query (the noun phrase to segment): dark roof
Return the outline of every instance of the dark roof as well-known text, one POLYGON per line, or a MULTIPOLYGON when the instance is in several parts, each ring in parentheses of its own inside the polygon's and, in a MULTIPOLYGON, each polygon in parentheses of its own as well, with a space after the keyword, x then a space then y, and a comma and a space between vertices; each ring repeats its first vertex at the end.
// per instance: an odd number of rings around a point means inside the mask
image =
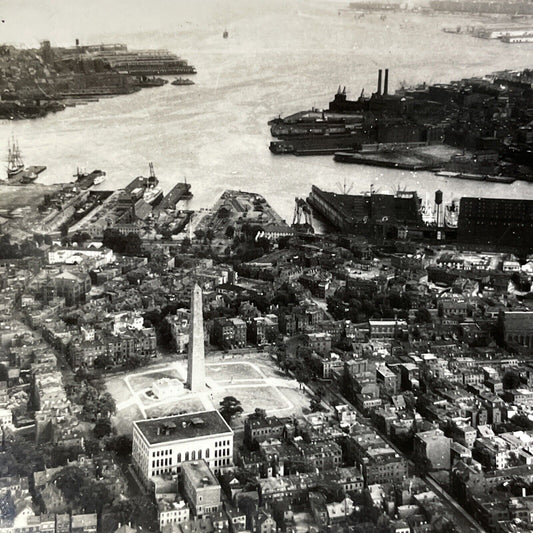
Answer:
POLYGON ((186 440, 211 435, 227 433, 232 433, 231 429, 217 410, 209 411, 144 420, 134 422, 144 436, 150 444, 154 444, 179 440, 186 440))

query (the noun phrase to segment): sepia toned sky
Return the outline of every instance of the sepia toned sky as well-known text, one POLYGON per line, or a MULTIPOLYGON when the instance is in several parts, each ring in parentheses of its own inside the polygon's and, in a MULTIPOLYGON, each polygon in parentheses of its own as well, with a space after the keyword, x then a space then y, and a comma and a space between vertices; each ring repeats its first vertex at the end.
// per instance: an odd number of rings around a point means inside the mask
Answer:
POLYGON ((204 26, 228 26, 235 17, 261 16, 265 9, 271 10, 273 6, 282 13, 286 10, 288 17, 297 9, 310 4, 323 5, 329 7, 333 4, 345 6, 349 3, 338 0, 0 0, 0 16, 3 21, 0 28, 0 42, 36 47, 41 40, 50 39, 54 45, 70 45, 76 37, 82 42, 92 42, 96 39, 142 32, 174 32, 191 25, 204 26))

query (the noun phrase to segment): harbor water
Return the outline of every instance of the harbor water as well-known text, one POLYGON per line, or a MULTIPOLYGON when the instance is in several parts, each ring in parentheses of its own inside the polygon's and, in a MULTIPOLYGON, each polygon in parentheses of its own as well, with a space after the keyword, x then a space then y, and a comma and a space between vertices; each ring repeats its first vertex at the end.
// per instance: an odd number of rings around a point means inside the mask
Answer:
POLYGON ((280 114, 285 115, 310 107, 326 107, 340 84, 345 87, 350 98, 357 98, 364 87, 366 95, 375 90, 378 68, 389 68, 391 89, 407 84, 446 82, 468 76, 480 76, 497 70, 530 67, 532 44, 510 44, 442 32, 443 27, 472 23, 472 19, 402 13, 357 17, 343 9, 349 3, 319 0, 204 0, 198 3, 164 0, 134 4, 125 0, 95 2, 78 1, 46 3, 33 2, 5 3, 2 41, 34 47, 45 37, 55 45, 72 45, 77 37, 83 43, 124 42, 133 48, 166 48, 185 58, 198 69, 194 86, 165 86, 71 108, 42 119, 0 122, 0 137, 6 147, 9 136, 17 137, 26 165, 47 165, 47 171, 38 178, 41 183, 72 181, 76 168, 106 170, 107 178, 98 188, 120 188, 140 174, 148 175, 148 161, 152 161, 163 188, 167 193, 176 182, 186 179, 192 186, 191 208, 209 207, 225 188, 258 191, 290 222, 295 196, 307 196, 312 184, 338 193, 344 185, 354 193, 373 189, 382 192, 398 189, 417 190, 423 198, 441 188, 446 201, 466 195, 533 198, 533 184, 522 182, 506 185, 445 178, 425 172, 401 171, 335 163, 332 156, 297 157, 272 155, 267 148, 271 139, 267 121, 280 114), (228 39, 221 36, 227 28, 228 39))

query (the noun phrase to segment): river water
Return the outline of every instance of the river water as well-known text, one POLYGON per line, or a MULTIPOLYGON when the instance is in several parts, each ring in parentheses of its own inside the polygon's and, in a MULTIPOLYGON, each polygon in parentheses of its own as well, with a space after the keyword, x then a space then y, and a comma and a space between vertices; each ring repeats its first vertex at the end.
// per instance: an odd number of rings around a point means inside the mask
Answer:
POLYGON ((490 184, 441 178, 429 173, 401 171, 335 163, 330 156, 301 157, 272 155, 267 148, 271 139, 267 121, 280 113, 285 115, 314 106, 325 108, 340 84, 346 87, 350 97, 356 98, 364 87, 367 94, 375 90, 378 68, 390 68, 390 88, 398 88, 400 83, 445 82, 467 76, 481 75, 500 69, 530 67, 532 44, 511 45, 441 32, 443 26, 463 25, 471 21, 449 16, 444 18, 417 14, 389 14, 384 21, 376 13, 357 19, 351 14, 338 12, 346 3, 320 0, 205 0, 195 3, 178 0, 66 2, 62 0, 52 3, 25 0, 1 3, 3 41, 36 46, 39 39, 48 38, 54 44, 71 45, 77 36, 83 43, 106 42, 126 42, 130 48, 168 48, 197 67, 196 85, 187 87, 166 86, 72 108, 43 119, 0 122, 0 142, 15 134, 27 164, 43 164, 49 168, 38 180, 45 183, 70 181, 77 167, 106 170, 108 178, 99 188, 122 187, 139 174, 147 175, 149 161, 153 161, 162 186, 167 192, 175 182, 186 179, 192 186, 191 208, 209 207, 225 188, 258 191, 290 222, 295 196, 307 196, 313 184, 338 193, 344 183, 355 194, 373 187, 380 192, 404 188, 432 197, 438 187, 444 192, 445 201, 465 195, 533 198, 533 184, 517 182, 511 185, 490 184), (225 40, 221 35, 226 27, 230 37, 225 40))

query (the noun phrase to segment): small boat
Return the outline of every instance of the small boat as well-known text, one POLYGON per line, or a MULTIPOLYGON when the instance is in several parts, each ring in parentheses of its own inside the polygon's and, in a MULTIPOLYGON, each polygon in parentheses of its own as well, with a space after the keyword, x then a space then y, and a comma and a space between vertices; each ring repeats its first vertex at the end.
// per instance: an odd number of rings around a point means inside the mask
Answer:
POLYGON ((101 183, 105 180, 105 174, 97 176, 96 176, 94 180, 93 185, 97 185, 101 183))
POLYGON ((185 79, 180 77, 181 78, 176 78, 175 80, 171 82, 172 85, 179 86, 190 85, 194 85, 194 83, 193 81, 189 79, 185 79))
POLYGON ((227 39, 229 35, 227 30, 225 29, 223 33, 223 38, 226 39, 227 39))

